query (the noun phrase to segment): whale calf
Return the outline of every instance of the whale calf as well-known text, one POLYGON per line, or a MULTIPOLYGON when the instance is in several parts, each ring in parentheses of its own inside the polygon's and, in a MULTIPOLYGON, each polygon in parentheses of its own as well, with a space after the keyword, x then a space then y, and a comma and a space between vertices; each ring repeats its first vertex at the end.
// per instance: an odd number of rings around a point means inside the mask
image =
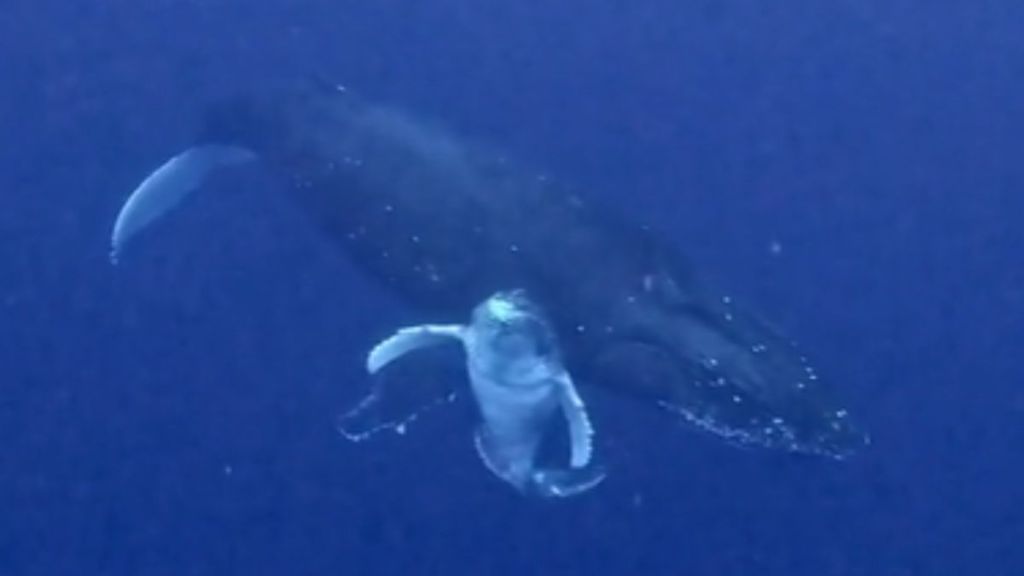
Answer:
POLYGON ((373 348, 367 359, 367 369, 372 374, 412 351, 452 341, 461 342, 465 348, 469 381, 482 421, 475 434, 475 444, 480 457, 491 472, 522 492, 547 497, 575 496, 594 487, 604 479, 603 471, 591 466, 593 429, 583 402, 561 360, 556 337, 539 308, 520 290, 495 293, 474 309, 469 325, 427 325, 403 328, 373 348), (551 418, 560 409, 568 426, 571 452, 570 466, 566 468, 545 468, 537 465, 538 453, 545 438, 551 418))
POLYGON ((142 183, 124 206, 112 239, 112 255, 123 258, 127 245, 182 200, 211 168, 257 157, 279 184, 357 266, 389 290, 433 317, 455 317, 495 293, 512 286, 524 288, 549 315, 569 372, 590 383, 669 411, 684 421, 734 443, 843 458, 868 442, 845 408, 793 343, 729 294, 705 283, 670 241, 488 148, 393 108, 370 104, 345 89, 316 85, 285 93, 232 97, 210 107, 195 137, 195 147, 173 158, 142 183))

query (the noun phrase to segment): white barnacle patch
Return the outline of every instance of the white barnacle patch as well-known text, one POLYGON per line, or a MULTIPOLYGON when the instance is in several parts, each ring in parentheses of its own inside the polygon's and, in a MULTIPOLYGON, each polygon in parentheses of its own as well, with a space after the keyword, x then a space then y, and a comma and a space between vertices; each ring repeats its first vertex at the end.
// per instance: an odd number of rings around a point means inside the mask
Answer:
POLYGON ((743 446, 764 443, 765 439, 771 438, 771 433, 766 429, 762 431, 760 437, 746 430, 727 427, 720 424, 711 416, 706 414, 702 415, 662 401, 658 405, 674 414, 682 416, 689 424, 723 438, 727 441, 743 446))
MULTIPOLYGON (((767 422, 757 416, 750 417, 744 426, 738 427, 729 426, 717 420, 713 412, 691 410, 662 401, 659 406, 673 413, 681 416, 690 424, 740 446, 748 446, 759 445, 774 448, 779 448, 791 451, 836 456, 823 447, 824 438, 820 438, 820 445, 798 439, 796 429, 780 417, 773 417, 767 422)), ((740 396, 732 396, 734 403, 740 403, 740 396)), ((833 428, 839 429, 838 423, 833 421, 833 428)))

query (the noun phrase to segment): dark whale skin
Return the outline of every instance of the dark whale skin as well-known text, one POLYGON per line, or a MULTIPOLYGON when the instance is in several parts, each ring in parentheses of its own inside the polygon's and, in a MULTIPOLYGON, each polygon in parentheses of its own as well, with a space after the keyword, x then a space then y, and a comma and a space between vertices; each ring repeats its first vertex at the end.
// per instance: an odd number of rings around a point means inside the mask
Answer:
POLYGON ((233 98, 210 108, 199 142, 238 145, 254 151, 286 189, 362 270, 434 318, 460 322, 473 306, 497 291, 524 287, 549 315, 564 349, 568 368, 585 383, 606 387, 661 406, 700 427, 736 443, 843 458, 868 442, 794 345, 757 316, 738 306, 728 295, 704 286, 673 244, 481 145, 457 138, 448 131, 389 108, 370 105, 341 88, 319 87, 285 95, 233 98))

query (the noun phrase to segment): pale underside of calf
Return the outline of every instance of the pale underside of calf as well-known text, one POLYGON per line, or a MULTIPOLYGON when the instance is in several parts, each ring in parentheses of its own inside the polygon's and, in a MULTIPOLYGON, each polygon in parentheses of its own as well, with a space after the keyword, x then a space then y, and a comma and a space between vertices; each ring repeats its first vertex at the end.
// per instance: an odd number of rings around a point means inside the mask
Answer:
POLYGON ((591 464, 593 431, 583 403, 569 375, 559 363, 531 355, 504 359, 497 366, 480 350, 487 347, 487 342, 482 342, 471 326, 451 325, 428 325, 401 329, 375 347, 368 356, 367 367, 372 374, 413 350, 455 341, 463 343, 466 349, 469 380, 482 420, 475 434, 476 447, 487 468, 497 476, 521 491, 551 497, 575 495, 592 488, 603 479, 603 473, 587 467, 591 464), (537 455, 553 418, 560 409, 564 415, 568 426, 571 451, 569 467, 555 468, 538 468, 537 455))

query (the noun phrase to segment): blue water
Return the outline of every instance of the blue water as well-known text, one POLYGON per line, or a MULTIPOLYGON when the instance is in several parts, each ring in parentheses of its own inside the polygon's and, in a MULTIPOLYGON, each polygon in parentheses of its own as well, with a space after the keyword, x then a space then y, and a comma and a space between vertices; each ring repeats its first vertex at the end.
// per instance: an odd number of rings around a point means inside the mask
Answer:
POLYGON ((582 2, 360 1, 6 0, 0 10, 0 264, 0 575, 417 574, 913 575, 1024 575, 1024 390, 1019 347, 1024 335, 1024 105, 1024 4, 1008 0, 858 0, 582 2), (109 226, 128 190, 155 165, 187 144, 204 104, 228 91, 288 84, 311 71, 331 76, 377 101, 395 103, 505 149, 671 235, 707 272, 797 338, 873 437, 872 447, 842 464, 730 447, 645 407, 602 395, 592 400, 610 480, 587 497, 558 503, 526 501, 486 473, 474 455, 464 413, 429 418, 408 435, 351 445, 334 430, 335 417, 366 390, 360 359, 373 340, 406 321, 409 310, 360 274, 258 170, 225 176, 143 240, 117 269, 107 263, 109 226))

